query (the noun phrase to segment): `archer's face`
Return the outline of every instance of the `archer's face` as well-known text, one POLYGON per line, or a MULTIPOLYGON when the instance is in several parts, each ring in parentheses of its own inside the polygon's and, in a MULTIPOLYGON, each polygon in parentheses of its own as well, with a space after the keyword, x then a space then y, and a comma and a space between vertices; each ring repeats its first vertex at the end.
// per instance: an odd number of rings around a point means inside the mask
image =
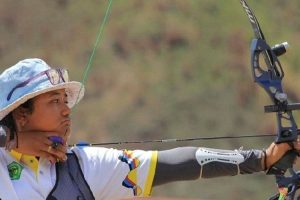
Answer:
POLYGON ((45 93, 38 96, 34 98, 33 105, 33 112, 27 116, 26 124, 23 128, 23 131, 42 131, 57 132, 65 140, 67 140, 68 135, 71 124, 70 115, 70 109, 67 105, 67 96, 64 89, 60 89, 62 90, 57 90, 45 93))

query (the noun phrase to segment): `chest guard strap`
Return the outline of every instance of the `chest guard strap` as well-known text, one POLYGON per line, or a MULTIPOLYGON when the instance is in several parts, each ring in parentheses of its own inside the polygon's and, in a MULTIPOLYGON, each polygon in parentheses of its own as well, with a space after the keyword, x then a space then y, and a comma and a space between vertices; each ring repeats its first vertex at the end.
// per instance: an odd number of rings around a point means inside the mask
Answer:
POLYGON ((54 187, 48 196, 46 200, 95 200, 95 199, 91 190, 83 175, 78 159, 75 153, 68 153, 67 156, 68 158, 66 162, 62 162, 56 163, 56 182, 54 187))

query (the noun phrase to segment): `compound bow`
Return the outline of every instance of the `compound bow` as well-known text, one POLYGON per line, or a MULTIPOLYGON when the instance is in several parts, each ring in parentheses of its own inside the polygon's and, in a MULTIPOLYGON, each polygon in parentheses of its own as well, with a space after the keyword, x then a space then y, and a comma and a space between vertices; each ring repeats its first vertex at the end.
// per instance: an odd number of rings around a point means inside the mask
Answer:
MULTIPOLYGON (((300 109, 300 103, 293 103, 295 104, 288 103, 287 94, 283 92, 282 84, 282 80, 284 76, 284 71, 278 59, 278 57, 286 52, 287 42, 275 46, 271 48, 266 41, 256 17, 251 9, 248 5, 245 0, 240 0, 241 3, 248 17, 253 29, 255 37, 252 41, 251 46, 251 58, 252 72, 255 82, 257 83, 267 92, 274 104, 270 105, 264 107, 264 111, 268 113, 271 112, 276 112, 277 118, 277 134, 276 143, 288 142, 292 146, 292 142, 297 140, 298 130, 297 125, 292 113, 293 110, 300 109), (266 65, 263 69, 260 64, 260 56, 263 56, 266 65)), ((293 164, 294 160, 298 154, 296 150, 291 150, 286 153, 284 157, 272 166, 267 172, 267 174, 275 174, 277 184, 280 192, 268 199, 271 200, 282 200, 284 199, 291 200, 295 199, 300 200, 300 195, 296 197, 296 192, 300 185, 300 172, 296 172, 293 168, 293 164), (291 175, 287 177, 284 175, 288 168, 291 175)))

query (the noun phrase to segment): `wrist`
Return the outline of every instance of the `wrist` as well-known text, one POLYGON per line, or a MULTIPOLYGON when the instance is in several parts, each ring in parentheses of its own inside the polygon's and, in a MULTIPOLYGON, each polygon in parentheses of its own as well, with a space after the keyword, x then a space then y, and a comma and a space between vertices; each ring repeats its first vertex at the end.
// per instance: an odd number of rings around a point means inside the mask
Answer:
POLYGON ((259 150, 254 149, 250 150, 241 150, 240 152, 244 157, 244 162, 240 164, 241 174, 248 174, 256 172, 260 172, 264 170, 265 169, 264 160, 264 154, 262 150, 259 150))

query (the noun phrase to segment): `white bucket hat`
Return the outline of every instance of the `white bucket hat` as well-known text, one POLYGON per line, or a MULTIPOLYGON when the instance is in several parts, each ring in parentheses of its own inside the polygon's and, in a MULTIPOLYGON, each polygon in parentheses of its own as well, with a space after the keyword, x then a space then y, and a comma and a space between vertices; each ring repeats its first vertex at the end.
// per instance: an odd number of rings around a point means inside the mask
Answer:
POLYGON ((61 82, 55 85, 52 84, 46 74, 36 77, 38 78, 33 79, 32 78, 41 73, 52 68, 42 60, 37 58, 29 58, 31 59, 26 59, 19 62, 13 66, 5 70, 0 76, 0 121, 8 114, 19 106, 24 103, 28 100, 34 97, 47 92, 56 90, 61 89, 65 89, 68 97, 68 107, 71 108, 77 103, 81 100, 84 95, 84 87, 80 82, 72 81, 61 82), (20 87, 16 87, 21 83, 24 83, 25 81, 26 83, 20 87), (27 82, 29 79, 32 79, 31 81, 27 82))

